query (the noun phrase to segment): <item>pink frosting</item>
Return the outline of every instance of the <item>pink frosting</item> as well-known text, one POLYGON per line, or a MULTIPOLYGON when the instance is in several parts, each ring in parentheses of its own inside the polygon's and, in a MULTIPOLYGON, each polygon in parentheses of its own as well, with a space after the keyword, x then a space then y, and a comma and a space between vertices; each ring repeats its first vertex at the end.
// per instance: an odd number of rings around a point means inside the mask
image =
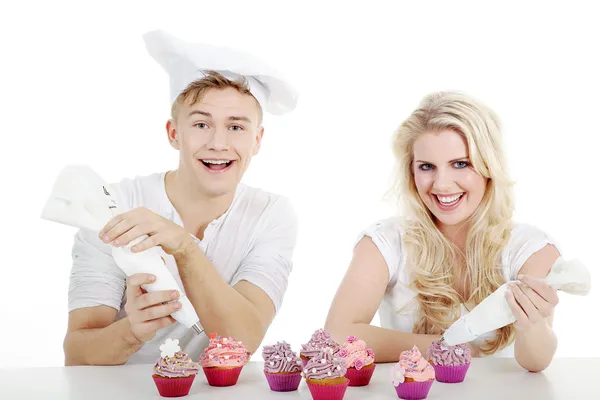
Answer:
POLYGON ((343 358, 347 369, 348 368, 353 367, 359 370, 366 366, 374 363, 374 352, 370 349, 368 349, 365 341, 360 340, 353 336, 350 336, 337 354, 337 356, 343 358))
POLYGON ((414 381, 421 382, 435 379, 435 372, 431 364, 428 363, 422 356, 422 355, 415 345, 411 350, 403 351, 400 355, 399 365, 404 371, 404 377, 414 379, 414 381))
POLYGON ((209 345, 206 349, 200 361, 201 367, 236 367, 245 365, 249 360, 250 354, 242 343, 231 337, 226 337, 222 338, 211 333, 209 345))
POLYGON ((464 344, 453 346, 449 346, 439 341, 433 341, 427 351, 427 359, 431 361, 436 365, 449 366, 455 366, 464 365, 471 362, 471 352, 468 345, 464 344))

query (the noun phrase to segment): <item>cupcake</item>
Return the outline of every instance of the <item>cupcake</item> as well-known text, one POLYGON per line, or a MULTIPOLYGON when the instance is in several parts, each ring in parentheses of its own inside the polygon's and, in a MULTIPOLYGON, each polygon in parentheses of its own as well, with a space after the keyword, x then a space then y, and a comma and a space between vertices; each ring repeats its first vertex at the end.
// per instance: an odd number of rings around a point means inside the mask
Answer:
POLYGON ((400 355, 400 361, 391 369, 392 380, 399 398, 410 400, 417 400, 426 398, 435 379, 435 372, 432 366, 424 359, 415 345, 411 350, 403 351, 400 355))
POLYGON ((333 340, 330 333, 323 329, 319 329, 314 332, 309 342, 301 345, 300 357, 302 361, 303 367, 305 367, 307 363, 311 358, 320 353, 323 348, 329 348, 333 349, 334 355, 340 349, 340 345, 333 340))
POLYGON ((449 346, 440 341, 433 341, 427 351, 426 357, 435 370, 436 381, 447 383, 456 383, 463 382, 471 362, 471 351, 468 345, 463 344, 454 346, 449 346))
POLYGON ((340 400, 344 397, 349 381, 345 376, 346 370, 345 363, 343 359, 334 355, 334 350, 330 348, 324 348, 309 360, 303 372, 309 389, 314 400, 340 400))
POLYGON ((365 341, 360 340, 353 336, 348 336, 346 343, 342 344, 341 348, 336 355, 344 360, 347 371, 345 376, 349 379, 349 386, 364 386, 368 385, 374 372, 375 368, 374 358, 375 354, 371 349, 367 349, 365 341))
POLYGON ((166 342, 160 346, 161 356, 154 366, 152 376, 160 395, 164 397, 179 397, 188 395, 193 382, 201 366, 197 363, 192 361, 186 353, 182 352, 178 344, 179 340, 166 339, 166 342))
POLYGON ((209 335, 210 340, 209 345, 205 350, 200 362, 207 379, 209 385, 222 387, 225 386, 232 386, 236 384, 243 366, 249 361, 250 355, 242 342, 230 337, 221 337, 214 334, 209 335))
POLYGON ((284 341, 271 346, 271 345, 264 346, 262 352, 262 356, 264 360, 264 371, 266 378, 271 390, 278 392, 296 391, 301 380, 302 364, 300 359, 297 354, 293 352, 290 345, 284 341))

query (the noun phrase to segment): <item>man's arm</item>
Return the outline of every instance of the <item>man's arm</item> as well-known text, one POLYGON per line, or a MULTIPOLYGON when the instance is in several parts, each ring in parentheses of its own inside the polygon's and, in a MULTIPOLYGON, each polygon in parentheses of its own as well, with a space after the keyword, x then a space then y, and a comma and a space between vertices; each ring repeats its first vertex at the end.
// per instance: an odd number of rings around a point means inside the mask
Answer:
POLYGON ((117 312, 114 308, 106 306, 99 306, 74 310, 69 313, 68 329, 64 341, 65 366, 80 365, 117 365, 124 364, 132 354, 138 351, 142 344, 133 334, 127 317, 114 322, 117 312))
POLYGON ((275 202, 262 222, 254 241, 254 246, 238 268, 230 285, 221 277, 211 262, 182 227, 144 208, 139 208, 117 216, 106 225, 101 234, 104 242, 119 246, 125 246, 142 235, 149 235, 146 239, 131 247, 131 252, 139 252, 155 246, 161 246, 165 252, 174 256, 187 295, 193 305, 202 325, 207 333, 217 333, 223 336, 232 336, 243 342, 250 352, 254 352, 260 344, 281 302, 287 286, 287 279, 291 269, 291 259, 296 240, 297 222, 291 206, 285 200, 275 202))
POLYGON ((115 321, 117 312, 114 308, 106 306, 100 306, 77 309, 72 311, 69 315, 68 330, 64 341, 65 365, 118 365, 123 364, 148 341, 152 340, 158 330, 175 323, 169 315, 179 309, 181 304, 177 302, 163 303, 171 301, 180 294, 176 291, 162 291, 147 293, 142 289, 141 285, 154 282, 155 277, 147 274, 136 274, 129 277, 127 281, 127 301, 125 308, 128 317, 115 321))
POLYGON ((98 238, 96 233, 86 229, 80 229, 75 236, 72 252, 73 264, 70 275, 69 294, 69 314, 67 331, 64 342, 65 365, 114 365, 123 364, 141 345, 132 335, 127 318, 114 322, 126 288, 126 276, 116 265, 111 255, 110 246, 103 244, 98 238))
POLYGON ((243 342, 247 349, 252 353, 258 348, 275 314, 275 310, 272 300, 264 291, 253 284, 246 281, 240 281, 233 287, 223 280, 209 260, 196 245, 192 243, 186 251, 175 256, 183 284, 187 295, 194 307, 202 325, 207 333, 214 332, 224 336, 231 336, 243 342))

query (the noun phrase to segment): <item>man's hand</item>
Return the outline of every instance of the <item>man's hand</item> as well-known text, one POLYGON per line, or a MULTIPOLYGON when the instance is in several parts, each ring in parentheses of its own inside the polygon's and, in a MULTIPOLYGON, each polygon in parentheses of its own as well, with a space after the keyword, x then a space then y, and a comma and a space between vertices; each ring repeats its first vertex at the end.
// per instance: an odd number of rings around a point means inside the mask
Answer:
POLYGON ((180 226, 145 208, 141 207, 117 216, 107 223, 100 233, 100 239, 106 243, 111 243, 115 246, 119 247, 128 245, 131 242, 147 234, 148 237, 130 248, 132 252, 140 252, 151 248, 155 246, 161 246, 166 253, 172 255, 183 252, 193 241, 192 237, 180 226))
POLYGON ((152 340, 158 330, 169 326, 176 321, 169 315, 181 309, 181 303, 175 300, 179 297, 179 293, 175 290, 169 290, 146 293, 140 285, 153 283, 156 279, 153 275, 143 274, 134 274, 128 278, 126 291, 127 299, 125 308, 130 324, 133 335, 141 342, 146 342, 152 340), (163 304, 170 301, 175 301, 171 303, 163 304))

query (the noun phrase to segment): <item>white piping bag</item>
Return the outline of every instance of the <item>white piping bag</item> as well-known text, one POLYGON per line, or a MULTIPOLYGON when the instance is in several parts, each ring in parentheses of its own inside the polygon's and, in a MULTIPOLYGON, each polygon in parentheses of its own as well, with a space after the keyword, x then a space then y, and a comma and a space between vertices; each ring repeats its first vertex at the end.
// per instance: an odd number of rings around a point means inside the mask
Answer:
MULTIPOLYGON (((90 167, 79 165, 72 165, 64 168, 55 182, 52 192, 41 214, 41 218, 51 221, 80 228, 85 228, 99 233, 112 218, 120 213, 116 200, 111 194, 113 189, 95 172, 90 167)), ((139 253, 132 253, 129 248, 143 240, 148 236, 144 236, 137 239, 125 247, 112 247, 112 255, 117 265, 128 276, 138 273, 150 273, 156 276, 156 281, 151 284, 141 285, 147 292, 166 290, 178 290, 181 296, 177 299, 182 305, 180 310, 170 315, 176 320, 188 328, 193 328, 198 335, 203 332, 193 306, 181 289, 163 262, 159 249, 155 247, 139 253)))
MULTIPOLYGON (((508 285, 504 284, 479 304, 468 314, 460 318, 445 331, 441 340, 450 346, 470 342, 485 333, 490 332, 508 325, 516 321, 516 318, 512 312, 505 297, 508 285)), ((589 293, 591 285, 590 271, 578 260, 565 261, 563 258, 559 258, 552 267, 550 272, 544 280, 553 288, 570 294, 583 296, 589 293)))

